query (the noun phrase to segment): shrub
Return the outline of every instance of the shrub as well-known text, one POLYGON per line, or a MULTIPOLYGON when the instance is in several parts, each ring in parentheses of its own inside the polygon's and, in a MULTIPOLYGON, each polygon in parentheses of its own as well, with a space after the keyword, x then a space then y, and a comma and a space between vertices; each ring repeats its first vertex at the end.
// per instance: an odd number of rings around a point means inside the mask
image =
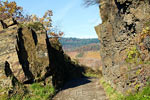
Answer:
POLYGON ((44 26, 39 22, 32 22, 34 23, 30 23, 26 26, 30 27, 36 31, 39 31, 44 29, 44 26))

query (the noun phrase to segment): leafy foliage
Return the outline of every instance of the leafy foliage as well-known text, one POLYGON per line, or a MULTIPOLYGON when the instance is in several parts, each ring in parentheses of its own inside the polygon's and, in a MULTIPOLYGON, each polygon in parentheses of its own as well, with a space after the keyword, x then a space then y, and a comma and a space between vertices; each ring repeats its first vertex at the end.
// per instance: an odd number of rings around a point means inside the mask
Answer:
MULTIPOLYGON (((38 31, 40 31, 44 30, 44 26, 39 22, 32 22, 34 23, 30 23, 26 24, 28 23, 24 24, 19 24, 19 27, 23 28, 24 27, 29 27, 33 29, 37 32, 38 31)), ((41 33, 42 33, 43 32, 41 32, 41 33)))
POLYGON ((6 1, 0 0, 0 20, 2 20, 12 17, 16 19, 23 18, 22 12, 23 10, 23 8, 19 6, 18 7, 15 1, 11 2, 7 2, 9 1, 7 0, 6 1))
POLYGON ((48 33, 51 37, 55 37, 57 40, 64 35, 64 33, 60 31, 61 30, 56 27, 53 27, 48 33))
POLYGON ((64 33, 60 31, 58 32, 57 32, 53 30, 55 29, 51 30, 52 24, 51 16, 53 16, 53 14, 52 10, 47 10, 43 16, 44 17, 39 18, 41 17, 37 17, 37 15, 33 15, 35 14, 31 15, 23 14, 23 8, 17 5, 15 1, 11 2, 10 2, 7 0, 6 1, 0 0, 0 20, 4 20, 12 17, 13 18, 16 20, 21 21, 19 22, 23 22, 23 24, 28 24, 26 25, 22 25, 24 26, 28 26, 29 24, 29 27, 34 28, 36 30, 41 30, 41 28, 42 28, 47 31, 49 34, 50 35, 54 37, 61 37, 64 33), (42 24, 42 27, 41 26, 42 24))
POLYGON ((59 39, 58 38, 63 36, 64 33, 59 30, 55 28, 52 28, 52 23, 51 16, 53 16, 53 12, 51 10, 47 10, 49 11, 46 11, 44 15, 42 16, 44 17, 40 17, 42 18, 35 16, 37 15, 28 16, 29 25, 28 23, 27 23, 29 27, 30 27, 36 30, 36 31, 40 30, 44 30, 43 29, 48 32, 48 35, 52 36, 50 37, 55 37, 55 39, 59 39))
POLYGON ((44 17, 39 18, 41 17, 38 17, 35 15, 30 16, 30 22, 39 22, 44 26, 47 31, 50 30, 51 26, 52 28, 51 21, 52 23, 51 17, 53 14, 51 10, 47 10, 49 11, 46 11, 44 15, 42 16, 44 17))

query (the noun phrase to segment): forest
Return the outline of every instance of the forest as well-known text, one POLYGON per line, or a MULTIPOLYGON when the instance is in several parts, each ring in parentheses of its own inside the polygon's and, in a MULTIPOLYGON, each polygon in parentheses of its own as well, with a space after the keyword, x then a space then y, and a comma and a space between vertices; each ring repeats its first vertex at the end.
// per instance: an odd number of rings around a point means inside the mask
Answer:
POLYGON ((73 38, 63 38, 65 37, 59 39, 59 40, 62 45, 65 51, 66 50, 72 50, 70 51, 76 50, 80 48, 88 48, 86 49, 90 48, 89 49, 91 48, 91 50, 95 50, 93 49, 99 50, 99 46, 100 40, 99 42, 98 38, 91 38, 87 39, 73 38))

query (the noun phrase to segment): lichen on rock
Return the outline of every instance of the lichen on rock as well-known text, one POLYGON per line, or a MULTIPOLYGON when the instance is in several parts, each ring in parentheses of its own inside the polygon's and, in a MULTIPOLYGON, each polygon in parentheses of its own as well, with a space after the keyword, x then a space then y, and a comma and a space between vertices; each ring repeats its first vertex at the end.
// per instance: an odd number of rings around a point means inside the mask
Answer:
MULTIPOLYGON (((150 17, 149 15, 150 11, 149 7, 150 7, 149 1, 147 0, 106 0, 100 2, 100 12, 102 20, 102 24, 99 25, 95 27, 95 29, 99 38, 101 42, 101 46, 100 53, 102 59, 103 67, 102 71, 104 77, 107 82, 111 83, 112 86, 118 90, 125 93, 129 89, 136 90, 137 92, 137 88, 135 89, 136 84, 138 84, 139 85, 138 90, 142 88, 146 83, 148 80, 147 76, 148 77, 150 77, 149 65, 142 64, 142 62, 145 62, 147 57, 148 62, 150 60, 149 57, 148 47, 149 45, 149 41, 148 37, 144 39, 144 41, 137 42, 137 38, 140 38, 140 33, 142 33, 142 30, 146 23, 150 21, 150 17), (136 47, 139 54, 138 56, 135 55, 135 57, 136 61, 140 61, 138 64, 133 62, 132 63, 126 62, 127 58, 129 57, 129 53, 131 54, 132 51, 126 51, 129 50, 134 47, 136 47), (146 43, 144 51, 143 50, 139 44, 144 44, 146 43), (139 68, 145 72, 145 74, 140 74, 144 72, 141 71, 138 75, 139 68), (142 57, 143 61, 141 61, 142 57)), ((134 56, 132 52, 132 56, 134 56)))
MULTIPOLYGON (((42 34, 38 33, 40 32, 38 29, 38 32, 30 27, 25 26, 27 25, 21 25, 15 21, 16 20, 10 18, 10 19, 5 20, 0 22, 0 48, 1 46, 0 53, 0 88, 2 88, 0 92, 0 96, 6 92, 10 99, 14 95, 18 94, 22 97, 28 93, 28 87, 34 83, 38 83, 42 84, 46 86, 53 86, 58 90, 68 81, 75 78, 79 78, 85 76, 82 74, 86 73, 87 69, 74 63, 69 56, 67 56, 64 52, 60 43, 58 39, 52 38, 48 38, 47 33, 43 34, 43 30, 41 30, 42 34)), ((90 71, 94 73, 92 69, 90 71)))

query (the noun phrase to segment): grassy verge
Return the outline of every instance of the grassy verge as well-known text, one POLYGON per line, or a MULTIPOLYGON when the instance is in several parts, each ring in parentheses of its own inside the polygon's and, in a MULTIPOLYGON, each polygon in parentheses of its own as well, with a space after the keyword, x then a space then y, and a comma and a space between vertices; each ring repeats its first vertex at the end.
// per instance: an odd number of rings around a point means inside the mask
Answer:
POLYGON ((10 98, 10 100, 51 100, 52 96, 55 94, 55 90, 54 87, 48 85, 44 85, 46 86, 39 84, 41 83, 35 83, 28 86, 28 93, 27 93, 24 95, 23 96, 19 94, 17 94, 10 98))
POLYGON ((7 100, 8 96, 5 94, 1 95, 0 96, 0 100, 7 100))
POLYGON ((94 70, 91 68, 84 66, 83 65, 85 72, 84 74, 83 72, 84 76, 89 77, 93 77, 100 78, 102 76, 102 72, 99 70, 94 70))
POLYGON ((111 84, 106 83, 102 77, 100 80, 100 82, 102 85, 105 91, 107 96, 109 99, 110 100, 123 100, 124 96, 120 93, 118 92, 109 85, 111 84))
POLYGON ((89 77, 99 77, 101 76, 93 73, 85 73, 84 76, 89 77))
POLYGON ((109 100, 150 100, 150 84, 149 84, 145 87, 144 87, 142 91, 136 92, 138 93, 127 95, 129 96, 124 96, 124 95, 118 92, 109 85, 111 84, 106 83, 102 77, 100 81, 100 82, 102 85, 106 93, 106 94, 109 98, 109 100))
POLYGON ((135 94, 131 94, 123 99, 126 100, 150 100, 150 85, 147 85, 147 86, 143 88, 143 90, 135 94))
POLYGON ((39 83, 35 83, 33 84, 29 87, 30 93, 30 94, 26 96, 24 100, 47 100, 51 98, 53 98, 51 97, 55 94, 55 90, 54 87, 46 85, 47 86, 43 86, 39 83))

